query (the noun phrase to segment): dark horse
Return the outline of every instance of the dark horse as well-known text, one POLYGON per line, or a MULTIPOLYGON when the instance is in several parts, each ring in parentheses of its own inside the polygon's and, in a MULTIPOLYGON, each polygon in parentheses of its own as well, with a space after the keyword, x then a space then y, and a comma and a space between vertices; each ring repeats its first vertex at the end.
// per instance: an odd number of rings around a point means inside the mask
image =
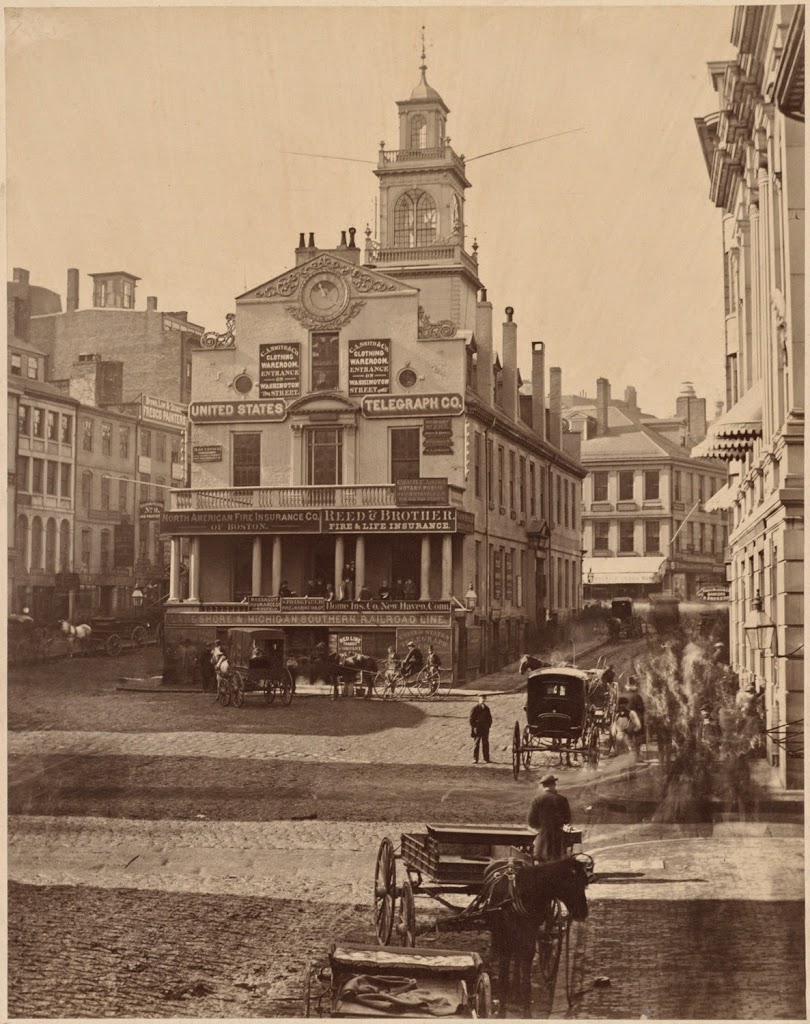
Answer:
POLYGON ((519 668, 520 675, 538 668, 547 668, 552 667, 551 663, 540 659, 528 654, 524 654, 520 661, 519 668))
POLYGON ((587 856, 571 856, 546 864, 534 864, 527 858, 513 858, 492 862, 488 867, 485 876, 492 955, 498 962, 499 1016, 506 1017, 508 998, 511 992, 510 977, 514 965, 515 981, 522 1008, 521 1015, 527 1018, 531 1016, 531 968, 539 943, 542 955, 553 961, 548 964, 547 980, 552 984, 556 971, 562 933, 555 900, 564 905, 571 920, 584 921, 588 915, 586 888, 590 879, 593 863, 587 856))

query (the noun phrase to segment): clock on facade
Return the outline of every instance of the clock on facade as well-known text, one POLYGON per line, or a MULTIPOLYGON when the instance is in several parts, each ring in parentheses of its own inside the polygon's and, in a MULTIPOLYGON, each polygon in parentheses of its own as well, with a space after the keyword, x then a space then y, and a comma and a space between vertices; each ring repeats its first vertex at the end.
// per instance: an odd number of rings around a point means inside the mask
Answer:
POLYGON ((306 310, 314 317, 324 320, 328 320, 342 312, 348 300, 348 290, 344 281, 336 275, 328 274, 317 274, 306 283, 303 289, 301 299, 306 310))

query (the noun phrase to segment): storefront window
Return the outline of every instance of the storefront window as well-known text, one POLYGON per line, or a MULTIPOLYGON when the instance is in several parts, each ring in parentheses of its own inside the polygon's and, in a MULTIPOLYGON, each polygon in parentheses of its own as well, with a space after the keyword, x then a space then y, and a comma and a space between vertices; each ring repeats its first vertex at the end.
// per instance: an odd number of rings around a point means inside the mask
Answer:
POLYGON ((342 483, 342 433, 341 429, 311 428, 306 431, 307 483, 311 485, 333 485, 342 483))

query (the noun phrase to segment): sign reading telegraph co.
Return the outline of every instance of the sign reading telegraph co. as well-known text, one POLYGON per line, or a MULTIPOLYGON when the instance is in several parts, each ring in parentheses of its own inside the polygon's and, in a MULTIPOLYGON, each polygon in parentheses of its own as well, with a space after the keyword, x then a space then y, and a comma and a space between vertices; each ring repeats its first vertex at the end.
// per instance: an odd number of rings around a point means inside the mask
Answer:
POLYGON ((280 399, 274 400, 213 402, 192 402, 189 407, 189 417, 192 423, 255 422, 280 422, 286 419, 287 413, 286 403, 280 399))
POLYGON ((440 394, 387 395, 365 396, 362 400, 362 414, 369 418, 397 417, 402 416, 446 416, 461 415, 464 410, 464 400, 461 394, 444 393, 440 394))

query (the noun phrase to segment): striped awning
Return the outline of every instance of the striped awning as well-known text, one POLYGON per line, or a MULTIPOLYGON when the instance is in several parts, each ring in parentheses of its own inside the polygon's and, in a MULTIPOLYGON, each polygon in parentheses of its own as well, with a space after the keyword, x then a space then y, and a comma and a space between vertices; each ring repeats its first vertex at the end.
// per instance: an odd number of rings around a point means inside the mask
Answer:
POLYGON ((659 581, 665 570, 666 559, 659 555, 648 557, 591 557, 583 559, 583 582, 588 585, 623 584, 651 584, 659 581))
POLYGON ((762 437, 762 395, 761 382, 756 382, 735 405, 715 421, 709 425, 706 438, 691 450, 691 457, 709 457, 729 461, 741 460, 753 446, 755 439, 762 437))
POLYGON ((726 484, 706 501, 703 506, 704 511, 711 512, 725 510, 732 508, 735 502, 737 490, 726 484))

